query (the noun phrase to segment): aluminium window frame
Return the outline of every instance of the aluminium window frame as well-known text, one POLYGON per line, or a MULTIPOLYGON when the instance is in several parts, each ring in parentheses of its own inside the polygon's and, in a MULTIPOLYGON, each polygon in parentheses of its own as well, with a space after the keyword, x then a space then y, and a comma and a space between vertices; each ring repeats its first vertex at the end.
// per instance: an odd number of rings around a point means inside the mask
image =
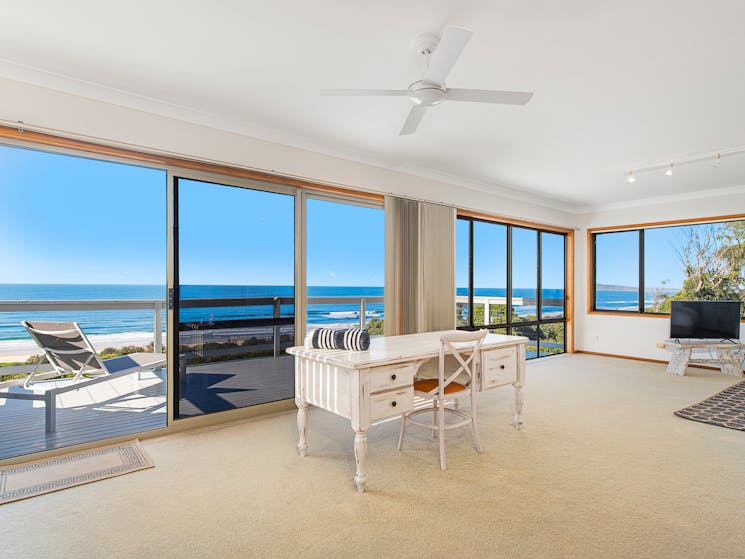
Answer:
MULTIPOLYGON (((564 342, 562 346, 562 353, 567 353, 568 321, 568 281, 567 243, 568 233, 564 232, 479 218, 471 216, 457 215, 457 220, 468 222, 468 325, 456 326, 459 330, 471 331, 485 328, 490 330, 504 328, 508 335, 519 335, 515 331, 527 327, 535 327, 536 358, 546 357, 549 355, 541 355, 540 342, 540 326, 547 324, 564 324, 564 342), (512 313, 508 310, 505 314, 506 321, 502 323, 489 323, 481 325, 474 325, 474 273, 474 222, 506 226, 506 284, 505 305, 507 309, 511 309, 512 305, 512 252, 513 228, 536 231, 536 320, 528 321, 512 321, 512 313), (563 237, 564 275, 564 295, 563 316, 555 318, 542 318, 543 301, 542 284, 543 261, 542 256, 542 233, 557 235, 563 237)), ((491 317, 484 317, 485 322, 491 317)))
MULTIPOLYGON (((304 232, 298 240, 297 231, 305 232, 305 199, 309 196, 344 199, 351 203, 356 200, 362 205, 383 206, 385 196, 368 190, 332 185, 280 173, 256 170, 240 166, 195 159, 189 156, 156 151, 141 151, 102 139, 84 140, 31 130, 0 126, 0 145, 126 165, 160 170, 166 172, 164 226, 166 230, 166 289, 175 288, 178 271, 174 269, 175 255, 174 238, 178 231, 174 226, 174 209, 177 203, 174 185, 177 178, 217 183, 222 185, 293 194, 295 198, 295 216, 296 248, 295 279, 296 293, 305 293, 305 273, 304 232)), ((164 426, 160 428, 34 452, 0 460, 1 466, 50 457, 129 440, 135 435, 142 439, 292 409, 295 405, 292 398, 275 402, 195 417, 176 419, 174 400, 177 391, 172 375, 176 374, 178 354, 170 336, 175 330, 175 309, 168 309, 166 300, 168 379, 166 386, 166 420, 164 426)), ((305 296, 295 300, 295 316, 304 318, 296 321, 296 343, 302 343, 305 323, 305 296)))

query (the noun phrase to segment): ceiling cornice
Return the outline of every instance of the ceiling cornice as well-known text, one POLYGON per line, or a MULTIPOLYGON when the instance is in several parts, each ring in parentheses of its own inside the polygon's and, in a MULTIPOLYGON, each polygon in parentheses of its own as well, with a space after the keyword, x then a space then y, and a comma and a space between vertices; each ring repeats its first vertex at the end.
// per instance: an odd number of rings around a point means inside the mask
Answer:
POLYGON ((529 200, 529 203, 563 211, 572 214, 580 214, 586 210, 587 206, 578 204, 570 200, 556 197, 550 197, 536 191, 513 185, 496 184, 467 177, 452 174, 438 170, 416 165, 402 164, 394 168, 405 173, 441 182, 454 183, 475 191, 501 196, 519 201, 526 202, 526 196, 529 200))
POLYGON ((688 192, 644 198, 621 202, 617 202, 606 204, 589 206, 580 213, 587 214, 600 212, 642 207, 647 206, 673 203, 683 201, 697 200, 723 196, 745 194, 745 185, 725 187, 700 191, 688 192))

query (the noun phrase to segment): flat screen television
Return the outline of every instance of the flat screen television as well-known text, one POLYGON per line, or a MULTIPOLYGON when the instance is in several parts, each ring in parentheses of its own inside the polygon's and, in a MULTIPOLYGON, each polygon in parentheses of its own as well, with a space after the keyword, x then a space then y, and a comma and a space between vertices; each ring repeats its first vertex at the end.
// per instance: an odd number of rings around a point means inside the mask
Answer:
POLYGON ((670 326, 670 337, 674 339, 686 338, 709 339, 726 339, 737 340, 740 336, 740 301, 672 301, 671 305, 670 326))

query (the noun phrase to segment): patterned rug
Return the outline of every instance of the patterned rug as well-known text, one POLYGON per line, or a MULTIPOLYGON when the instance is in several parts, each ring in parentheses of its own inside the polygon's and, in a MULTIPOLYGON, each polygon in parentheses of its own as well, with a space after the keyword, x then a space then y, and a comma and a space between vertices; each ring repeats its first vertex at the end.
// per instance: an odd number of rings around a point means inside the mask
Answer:
POLYGON ((745 382, 740 382, 699 403, 674 412, 677 416, 691 420, 738 430, 745 431, 745 382))
POLYGON ((141 446, 137 439, 127 442, 27 463, 0 468, 0 504, 2 504, 117 476, 148 468, 154 467, 153 462, 141 446))

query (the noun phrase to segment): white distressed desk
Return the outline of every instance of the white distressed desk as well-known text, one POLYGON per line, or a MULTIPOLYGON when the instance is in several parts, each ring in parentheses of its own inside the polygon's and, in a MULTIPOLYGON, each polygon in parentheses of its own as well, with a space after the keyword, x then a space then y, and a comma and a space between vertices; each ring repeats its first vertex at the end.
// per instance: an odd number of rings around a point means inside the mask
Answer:
MULTIPOLYGON (((288 348, 287 352, 295 356, 295 398, 298 409, 297 419, 299 435, 297 447, 301 456, 305 456, 307 449, 307 413, 310 404, 349 419, 355 435, 354 448, 356 463, 355 484, 359 492, 364 492, 366 480, 367 432, 373 422, 414 410, 413 382, 415 373, 424 362, 439 356, 441 331, 408 335, 373 338, 369 350, 364 352, 312 349, 300 346, 288 348)), ((525 380, 525 337, 488 334, 480 351, 480 362, 477 369, 476 390, 482 391, 511 384, 515 391, 515 405, 514 424, 519 429, 522 423, 523 391, 525 380)))
POLYGON ((676 375, 685 375, 686 369, 689 364, 699 364, 718 365, 723 373, 742 377, 743 371, 740 356, 745 347, 744 343, 702 339, 683 339, 677 340, 669 339, 660 344, 662 348, 672 352, 666 371, 676 375), (704 356, 700 353, 704 351, 708 352, 704 356))

